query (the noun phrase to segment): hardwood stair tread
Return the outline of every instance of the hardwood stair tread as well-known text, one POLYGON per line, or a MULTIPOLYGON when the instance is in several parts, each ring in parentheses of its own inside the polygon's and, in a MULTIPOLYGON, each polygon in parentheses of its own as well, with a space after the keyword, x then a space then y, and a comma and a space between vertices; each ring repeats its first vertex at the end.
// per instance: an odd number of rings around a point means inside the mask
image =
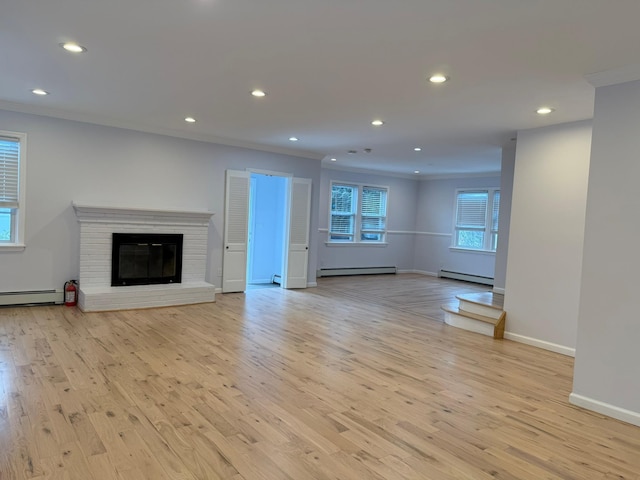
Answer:
POLYGON ((502 317, 498 318, 499 319, 489 317, 460 309, 458 304, 448 304, 441 307, 444 311, 462 316, 494 325, 495 326, 500 322, 502 317))
POLYGON ((459 300, 484 306, 498 310, 503 310, 504 302, 504 296, 493 292, 481 292, 477 293, 473 293, 461 294, 455 296, 459 300))

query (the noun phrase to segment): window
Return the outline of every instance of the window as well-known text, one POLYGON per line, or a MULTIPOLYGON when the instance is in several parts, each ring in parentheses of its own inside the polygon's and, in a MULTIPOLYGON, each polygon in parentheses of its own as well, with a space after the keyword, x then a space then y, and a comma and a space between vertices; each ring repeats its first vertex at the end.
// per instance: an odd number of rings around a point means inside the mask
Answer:
POLYGON ((360 185, 353 185, 333 183, 331 193, 331 206, 329 236, 329 242, 342 242, 361 243, 373 242, 381 243, 385 241, 386 227, 386 216, 388 189, 384 187, 379 187, 360 185))
POLYGON ((457 248, 488 251, 495 251, 497 247, 500 194, 499 189, 493 188, 472 190, 457 190, 456 195, 455 226, 453 246, 457 248))
POLYGON ((24 158, 24 147, 26 135, 0 131, 0 247, 24 243, 24 173, 25 169, 24 158))

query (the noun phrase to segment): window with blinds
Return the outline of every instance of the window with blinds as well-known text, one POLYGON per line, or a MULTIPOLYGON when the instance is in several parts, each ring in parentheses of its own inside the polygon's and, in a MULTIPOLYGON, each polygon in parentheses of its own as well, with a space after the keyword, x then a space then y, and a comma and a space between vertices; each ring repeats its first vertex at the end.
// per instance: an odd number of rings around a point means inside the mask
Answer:
POLYGON ((378 187, 362 185, 351 185, 336 183, 331 184, 331 207, 329 227, 329 242, 347 242, 351 243, 366 242, 384 242, 386 231, 386 222, 388 189, 384 187, 378 187))
POLYGON ((4 134, 0 131, 0 245, 17 243, 20 221, 21 185, 21 155, 22 138, 4 134))
POLYGON ((492 188, 472 190, 457 190, 456 197, 454 247, 475 250, 495 251, 497 247, 500 193, 498 189, 492 188))

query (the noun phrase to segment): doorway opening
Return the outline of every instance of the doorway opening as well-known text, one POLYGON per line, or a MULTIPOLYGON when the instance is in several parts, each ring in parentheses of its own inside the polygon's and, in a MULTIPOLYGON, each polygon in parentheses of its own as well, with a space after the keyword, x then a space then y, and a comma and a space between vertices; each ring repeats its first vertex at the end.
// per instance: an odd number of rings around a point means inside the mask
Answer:
POLYGON ((284 270, 287 210, 288 177, 255 173, 251 173, 250 180, 249 203, 249 218, 247 256, 247 288, 281 287, 284 270))

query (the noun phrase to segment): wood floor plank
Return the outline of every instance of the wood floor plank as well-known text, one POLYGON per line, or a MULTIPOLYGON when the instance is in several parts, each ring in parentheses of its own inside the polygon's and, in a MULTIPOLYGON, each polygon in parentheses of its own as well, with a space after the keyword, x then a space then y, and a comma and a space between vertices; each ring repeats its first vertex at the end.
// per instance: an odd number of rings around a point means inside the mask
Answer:
POLYGON ((444 325, 440 305, 454 301, 457 294, 486 292, 488 287, 412 274, 319 278, 318 287, 304 290, 252 289, 245 293, 218 295, 215 304, 90 314, 62 306, 0 308, 0 480, 158 480, 181 479, 266 480, 393 480, 512 479, 531 480, 638 479, 640 470, 640 428, 570 405, 574 359, 506 340, 499 340, 444 325))

